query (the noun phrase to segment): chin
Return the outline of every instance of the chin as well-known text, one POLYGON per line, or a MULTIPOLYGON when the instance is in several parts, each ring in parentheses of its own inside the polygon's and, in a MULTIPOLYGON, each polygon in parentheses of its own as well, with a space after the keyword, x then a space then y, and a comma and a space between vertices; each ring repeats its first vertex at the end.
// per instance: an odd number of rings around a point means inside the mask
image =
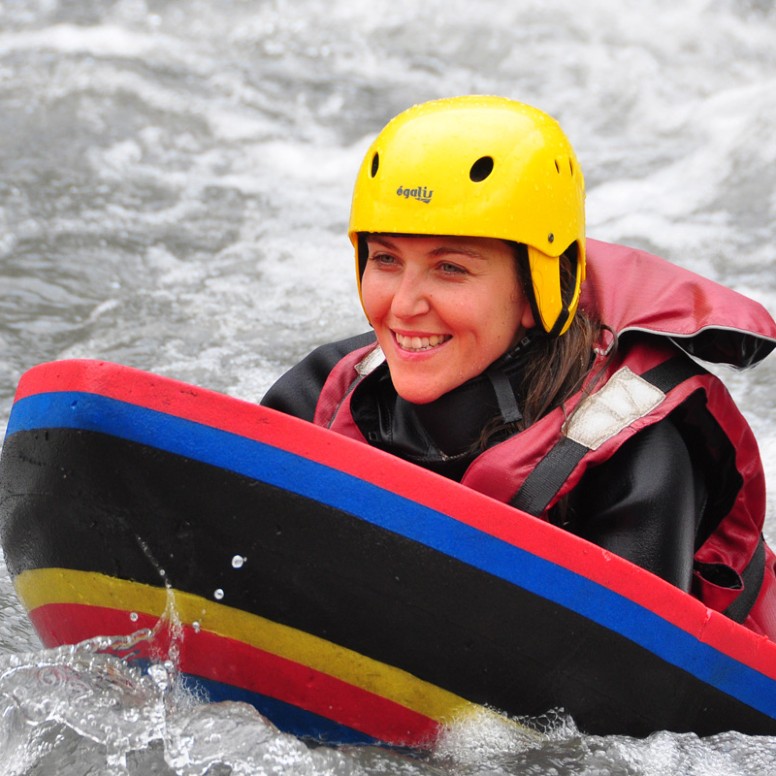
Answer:
POLYGON ((397 386, 395 383, 394 386, 399 396, 406 401, 413 404, 427 404, 437 399, 447 391, 436 391, 421 387, 416 387, 397 386))
POLYGON ((438 395, 429 396, 427 395, 422 395, 418 396, 412 395, 404 395, 400 393, 399 395, 409 403, 417 405, 422 405, 430 403, 440 396, 438 395))

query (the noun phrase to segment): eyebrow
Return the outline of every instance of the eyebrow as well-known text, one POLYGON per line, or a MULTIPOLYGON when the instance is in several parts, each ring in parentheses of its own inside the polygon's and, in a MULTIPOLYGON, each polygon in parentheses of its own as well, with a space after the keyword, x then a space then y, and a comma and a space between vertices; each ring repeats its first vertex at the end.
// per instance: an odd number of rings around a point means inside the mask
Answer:
MULTIPOLYGON (((443 245, 432 250, 428 255, 437 257, 456 254, 476 259, 484 260, 485 258, 479 251, 458 247, 449 247, 443 245)), ((375 242, 386 248, 396 250, 397 246, 389 239, 382 236, 372 235, 367 238, 367 243, 371 242, 375 242)), ((410 235, 413 237, 431 237, 434 235, 410 235)))

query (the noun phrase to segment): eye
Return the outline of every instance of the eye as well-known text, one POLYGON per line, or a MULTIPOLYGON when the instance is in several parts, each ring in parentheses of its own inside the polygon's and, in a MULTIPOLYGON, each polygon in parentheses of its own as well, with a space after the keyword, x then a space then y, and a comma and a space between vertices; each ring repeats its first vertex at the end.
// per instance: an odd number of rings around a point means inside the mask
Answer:
POLYGON ((448 262, 444 262, 439 265, 439 269, 444 273, 450 275, 460 275, 467 274, 467 270, 463 267, 459 265, 448 262))
POLYGON ((396 261, 395 257, 386 253, 374 253, 367 258, 369 262, 379 267, 388 267, 394 265, 396 261))

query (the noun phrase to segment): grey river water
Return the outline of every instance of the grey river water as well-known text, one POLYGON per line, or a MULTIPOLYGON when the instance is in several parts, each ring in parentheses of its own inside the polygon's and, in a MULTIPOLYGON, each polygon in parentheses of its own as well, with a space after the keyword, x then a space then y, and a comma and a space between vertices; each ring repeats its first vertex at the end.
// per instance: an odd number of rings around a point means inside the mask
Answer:
MULTIPOLYGON (((24 370, 42 361, 72 357, 106 358, 256 401, 280 373, 316 344, 363 330, 346 230, 351 184, 369 139, 389 117, 418 100, 470 92, 498 93, 535 104, 559 118, 574 143, 588 183, 589 235, 643 247, 731 285, 776 311, 776 13, 771 2, 751 0, 422 0, 0 0, 0 433, 6 424, 16 383, 24 370)), ((373 749, 311 748, 273 729, 246 705, 198 705, 176 689, 174 670, 161 665, 144 677, 97 653, 95 645, 53 652, 41 649, 3 567, 0 571, 0 772, 6 776, 113 774, 405 774, 688 775, 776 774, 776 739, 727 734, 704 739, 659 732, 645 740, 585 736, 564 716, 548 717, 545 735, 529 738, 485 718, 453 727, 432 752, 417 758, 373 749)), ((751 373, 721 372, 758 434, 770 489, 767 534, 776 539, 776 356, 751 373)))

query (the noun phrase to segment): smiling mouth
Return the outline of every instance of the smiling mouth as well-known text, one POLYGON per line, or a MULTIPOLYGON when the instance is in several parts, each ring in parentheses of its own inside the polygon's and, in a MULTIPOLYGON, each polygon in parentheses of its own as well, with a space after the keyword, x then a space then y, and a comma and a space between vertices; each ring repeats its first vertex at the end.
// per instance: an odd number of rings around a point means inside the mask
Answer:
POLYGON ((394 332, 395 339, 402 350, 413 352, 420 352, 430 350, 438 346, 451 339, 451 335, 433 335, 429 337, 423 336, 407 336, 394 332))

